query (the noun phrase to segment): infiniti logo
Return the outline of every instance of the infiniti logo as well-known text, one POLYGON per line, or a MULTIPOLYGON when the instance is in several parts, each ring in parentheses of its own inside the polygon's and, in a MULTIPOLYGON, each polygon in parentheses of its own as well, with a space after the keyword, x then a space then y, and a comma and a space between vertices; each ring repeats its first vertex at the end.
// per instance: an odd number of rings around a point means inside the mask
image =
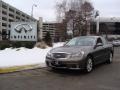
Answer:
POLYGON ((23 30, 25 33, 30 32, 33 30, 32 26, 28 24, 20 24, 16 25, 14 29, 17 33, 21 33, 23 30))

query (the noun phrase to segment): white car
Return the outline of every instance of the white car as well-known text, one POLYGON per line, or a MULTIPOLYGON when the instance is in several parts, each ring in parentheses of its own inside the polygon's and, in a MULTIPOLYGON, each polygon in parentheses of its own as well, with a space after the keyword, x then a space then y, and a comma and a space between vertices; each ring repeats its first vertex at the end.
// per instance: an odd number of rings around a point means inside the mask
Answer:
POLYGON ((120 46, 120 40, 115 40, 112 42, 113 46, 120 46))

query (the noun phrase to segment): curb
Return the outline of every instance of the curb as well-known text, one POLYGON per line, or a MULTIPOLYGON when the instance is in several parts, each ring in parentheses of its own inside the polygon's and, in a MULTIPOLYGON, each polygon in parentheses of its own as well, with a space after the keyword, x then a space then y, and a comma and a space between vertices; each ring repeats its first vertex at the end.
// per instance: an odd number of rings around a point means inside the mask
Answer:
POLYGON ((28 65, 16 66, 10 67, 0 68, 0 74, 10 73, 20 71, 34 69, 41 68, 45 68, 46 67, 44 63, 44 65, 42 64, 31 64, 33 65, 28 65))

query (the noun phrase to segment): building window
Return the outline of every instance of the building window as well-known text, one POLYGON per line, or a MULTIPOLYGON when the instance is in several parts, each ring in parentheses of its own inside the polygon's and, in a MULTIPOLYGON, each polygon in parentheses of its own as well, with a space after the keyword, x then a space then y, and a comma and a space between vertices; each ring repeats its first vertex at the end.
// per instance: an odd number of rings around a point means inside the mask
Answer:
POLYGON ((2 11, 2 14, 7 15, 7 12, 6 11, 2 11))
POLYGON ((25 19, 22 19, 22 21, 25 21, 25 19))
POLYGON ((6 17, 2 17, 2 20, 7 21, 7 18, 6 17))
POLYGON ((15 20, 9 19, 9 22, 13 22, 15 20))
POLYGON ((7 5, 2 5, 2 8, 7 9, 7 5))
POLYGON ((6 23, 2 23, 2 26, 6 27, 8 25, 6 23))
POLYGON ((9 11, 13 12, 14 14, 14 9, 10 8, 9 7, 9 11))
POLYGON ((26 36, 24 36, 24 39, 26 39, 26 36))
POLYGON ((25 17, 24 13, 23 15, 22 13, 22 17, 25 17))
POLYGON ((20 20, 20 17, 16 16, 16 19, 20 20))
POLYGON ((9 13, 9 16, 13 18, 14 18, 14 15, 9 13))
POLYGON ((20 38, 19 34, 18 36, 18 40, 20 38))
POLYGON ((16 39, 16 36, 13 37, 16 39))
POLYGON ((10 23, 9 26, 10 27, 11 27, 10 23))
POLYGON ((27 17, 28 20, 31 18, 27 17))
POLYGON ((15 12, 17 13, 15 14, 20 15, 20 12, 18 11, 15 12))

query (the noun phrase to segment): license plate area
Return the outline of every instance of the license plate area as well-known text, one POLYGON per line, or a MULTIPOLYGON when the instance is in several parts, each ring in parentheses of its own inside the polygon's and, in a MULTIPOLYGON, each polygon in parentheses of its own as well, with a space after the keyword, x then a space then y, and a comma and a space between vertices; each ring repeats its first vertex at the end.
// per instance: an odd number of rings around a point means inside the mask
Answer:
POLYGON ((56 65, 56 66, 60 65, 60 62, 58 61, 52 61, 51 63, 52 65, 56 65))

